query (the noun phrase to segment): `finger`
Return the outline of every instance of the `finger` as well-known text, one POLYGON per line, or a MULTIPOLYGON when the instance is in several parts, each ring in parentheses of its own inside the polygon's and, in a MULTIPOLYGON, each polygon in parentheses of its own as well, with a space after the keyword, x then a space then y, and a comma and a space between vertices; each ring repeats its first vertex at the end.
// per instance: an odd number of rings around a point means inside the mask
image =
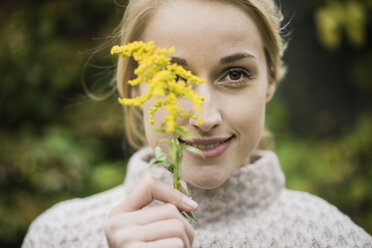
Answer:
POLYGON ((108 228, 112 230, 117 230, 125 227, 129 227, 133 225, 145 225, 160 221, 167 220, 176 219, 182 222, 187 235, 189 240, 193 240, 194 236, 194 232, 193 228, 189 222, 185 219, 176 207, 172 204, 164 204, 162 205, 154 206, 131 212, 127 212, 116 215, 115 218, 111 218, 108 228))
POLYGON ((185 247, 190 247, 190 243, 192 242, 187 235, 185 227, 182 221, 181 221, 177 219, 173 219, 169 220, 166 220, 158 222, 156 222, 143 226, 142 230, 143 230, 142 234, 146 233, 143 238, 144 241, 150 241, 168 238, 171 238, 176 237, 182 239, 185 245, 185 247))
POLYGON ((149 248, 184 248, 185 246, 182 240, 183 239, 175 238, 166 238, 168 239, 155 240, 157 241, 149 242, 141 242, 138 246, 138 247, 149 248))
POLYGON ((132 226, 129 228, 124 229, 117 232, 116 236, 119 244, 124 243, 122 244, 127 244, 133 242, 131 241, 140 240, 146 242, 150 242, 163 239, 173 238, 177 238, 181 239, 185 247, 189 247, 192 242, 187 235, 185 228, 183 224, 180 220, 176 219, 172 219, 170 220, 165 220, 141 226, 132 226))
POLYGON ((137 187, 133 189, 123 201, 111 212, 110 216, 117 214, 121 212, 126 212, 135 211, 140 209, 144 207, 156 199, 166 203, 171 203, 181 210, 186 211, 191 211, 197 207, 197 203, 190 198, 185 195, 153 177, 149 176, 144 179, 137 187))

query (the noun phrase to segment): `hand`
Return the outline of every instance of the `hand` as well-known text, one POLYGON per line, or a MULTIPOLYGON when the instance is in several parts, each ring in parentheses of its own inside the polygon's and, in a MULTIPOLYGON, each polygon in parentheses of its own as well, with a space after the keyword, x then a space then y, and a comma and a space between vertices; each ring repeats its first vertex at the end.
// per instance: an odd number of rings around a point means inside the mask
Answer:
POLYGON ((193 229, 189 222, 181 215, 180 211, 191 211, 196 208, 197 204, 188 197, 153 177, 147 177, 133 190, 128 195, 121 203, 110 212, 109 218, 105 226, 105 234, 110 248, 133 248, 131 247, 145 248, 149 247, 154 248, 178 248, 191 248, 194 235, 193 229), (161 205, 143 208, 156 199, 165 203, 161 205))

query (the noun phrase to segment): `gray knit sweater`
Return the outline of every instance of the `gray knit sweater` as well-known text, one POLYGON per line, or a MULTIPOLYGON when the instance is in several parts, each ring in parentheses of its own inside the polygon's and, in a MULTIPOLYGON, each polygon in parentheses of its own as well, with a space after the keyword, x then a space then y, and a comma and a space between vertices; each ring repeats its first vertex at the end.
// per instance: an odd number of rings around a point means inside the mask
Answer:
MULTIPOLYGON (((336 208, 323 200, 307 193, 289 190, 284 188, 285 179, 275 154, 268 151, 256 151, 254 162, 249 165, 239 169, 221 186, 212 190, 203 190, 189 186, 190 195, 200 204, 195 212, 199 219, 199 223, 193 223, 195 230, 194 247, 219 248, 242 247, 349 247, 372 248, 372 237, 361 228, 356 225, 336 208)), ((143 177, 150 173, 166 182, 171 182, 170 173, 161 168, 149 169, 148 162, 152 155, 150 149, 144 149, 134 154, 129 163, 126 179, 124 184, 105 192, 82 199, 76 199, 60 203, 48 210, 37 218, 31 225, 22 245, 23 248, 70 247, 83 248, 108 247, 103 230, 108 214, 143 177)))

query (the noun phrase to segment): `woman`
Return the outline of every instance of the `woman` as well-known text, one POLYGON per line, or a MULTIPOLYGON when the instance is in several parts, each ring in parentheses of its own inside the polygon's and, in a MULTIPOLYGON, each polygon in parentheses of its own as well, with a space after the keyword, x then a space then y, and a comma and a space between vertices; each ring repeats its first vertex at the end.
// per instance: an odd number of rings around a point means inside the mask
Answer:
MULTIPOLYGON (((136 146, 147 145, 151 148, 142 149, 131 158, 125 183, 109 191, 84 199, 77 199, 59 204, 43 214, 32 224, 22 247, 245 247, 372 247, 372 239, 368 234, 335 208, 317 197, 301 192, 291 191, 284 188, 284 178, 275 154, 269 151, 257 150, 263 142, 265 111, 266 103, 272 98, 283 71, 281 59, 285 45, 279 34, 281 14, 272 0, 203 1, 199 0, 131 0, 120 28, 122 45, 137 40, 148 41, 153 40, 157 47, 176 47, 172 60, 207 81, 194 87, 195 92, 204 97, 201 115, 203 121, 200 125, 194 121, 185 119, 181 121, 188 129, 197 133, 192 139, 179 141, 197 147, 203 151, 205 159, 192 153, 185 153, 182 164, 183 178, 188 184, 188 190, 193 199, 187 197, 169 186, 170 174, 162 168, 147 169, 153 154, 152 149, 164 135, 151 131, 154 127, 149 124, 146 116, 151 103, 145 104, 143 114, 136 109, 126 108, 126 129, 129 141, 136 146), (179 211, 194 211, 200 222, 189 224, 179 211), (163 203, 151 204, 155 200, 163 203), (141 125, 146 133, 144 137, 141 125)), ((131 60, 119 59, 117 71, 117 80, 120 93, 125 97, 136 97, 145 91, 144 87, 130 87, 126 81, 132 78, 135 65, 131 60)), ((161 121, 164 115, 160 112, 154 117, 161 121)), ((184 103, 185 109, 190 107, 184 103)))

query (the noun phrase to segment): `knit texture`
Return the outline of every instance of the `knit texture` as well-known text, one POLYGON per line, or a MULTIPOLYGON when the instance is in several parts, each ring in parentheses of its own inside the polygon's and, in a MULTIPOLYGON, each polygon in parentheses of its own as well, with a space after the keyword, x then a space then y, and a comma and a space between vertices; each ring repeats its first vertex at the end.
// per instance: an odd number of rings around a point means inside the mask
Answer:
MULTIPOLYGON (((195 212, 199 219, 199 223, 193 223, 195 234, 193 247, 211 247, 216 248, 245 247, 349 247, 372 248, 372 237, 355 224, 335 207, 323 200, 307 193, 290 190, 284 188, 285 179, 276 156, 272 151, 257 151, 253 157, 252 163, 235 171, 223 185, 213 190, 204 190, 188 185, 190 194, 199 205, 195 212)), ((103 228, 111 209, 124 199, 127 193, 147 175, 150 174, 169 184, 172 179, 169 172, 160 167, 149 169, 148 163, 152 156, 151 149, 144 149, 133 155, 128 166, 126 179, 124 184, 102 193, 82 199, 76 199, 60 203, 48 210, 37 218, 31 225, 22 245, 23 248, 70 247, 83 248, 108 247, 104 233, 103 228)))

